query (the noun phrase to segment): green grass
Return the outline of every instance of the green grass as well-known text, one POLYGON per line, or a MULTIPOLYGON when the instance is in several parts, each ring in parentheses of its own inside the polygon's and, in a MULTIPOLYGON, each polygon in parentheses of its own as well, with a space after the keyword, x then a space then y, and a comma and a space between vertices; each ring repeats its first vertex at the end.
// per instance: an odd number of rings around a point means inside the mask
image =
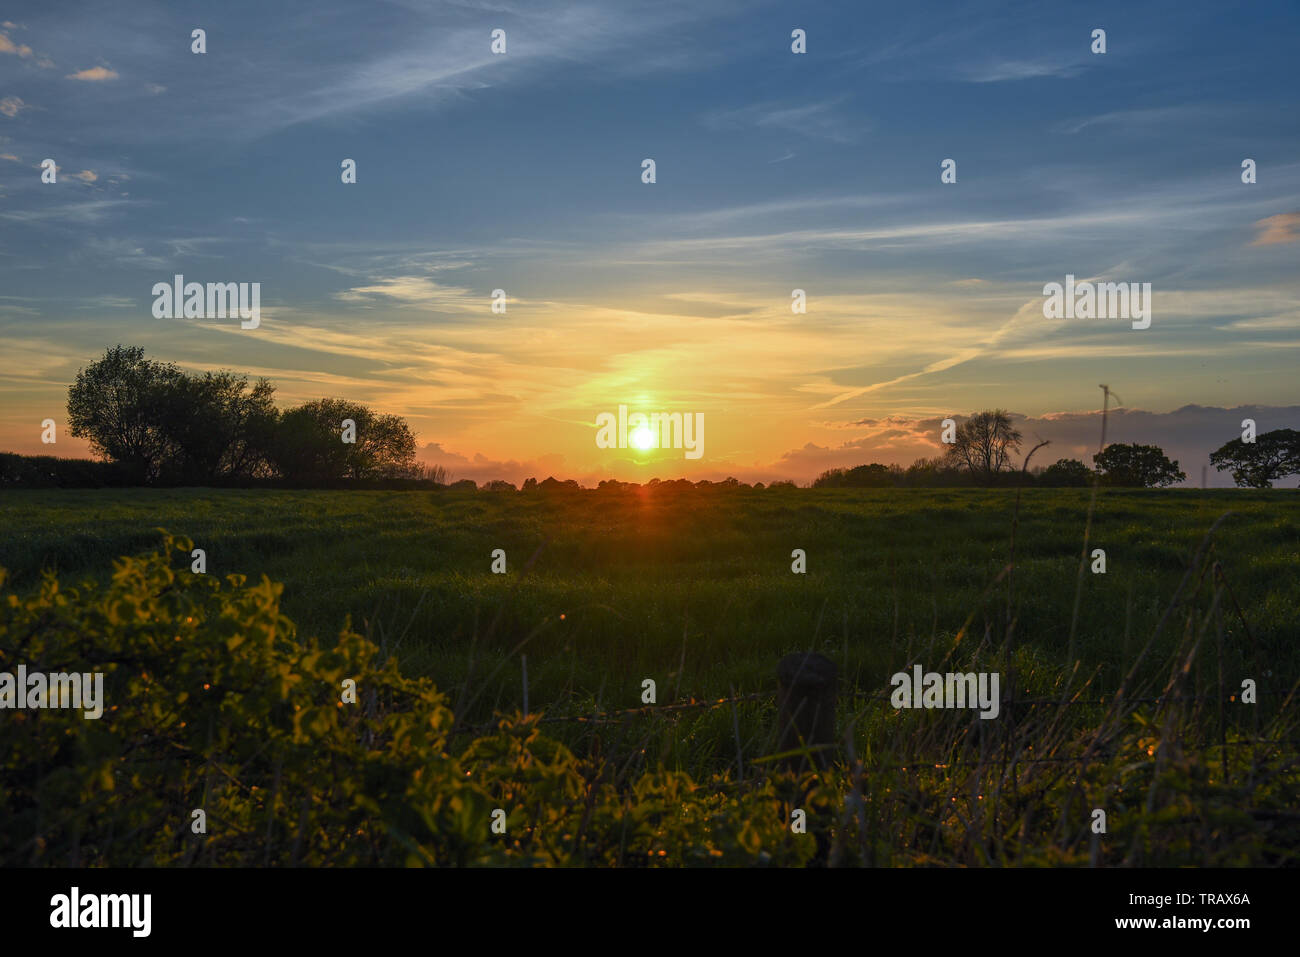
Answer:
MULTIPOLYGON (((1086 807, 1127 807, 1124 791, 1169 795, 1126 823, 1125 843, 1094 852, 1113 862, 1239 863, 1295 860, 1294 804, 1295 727, 1283 702, 1300 673, 1300 498, 1284 491, 1099 491, 1089 547, 1106 549, 1107 574, 1083 574, 1074 666, 1067 653, 1089 491, 1032 489, 1021 492, 1013 575, 998 579, 1010 560, 1015 490, 618 490, 563 493, 182 490, 8 491, 0 501, 0 562, 20 592, 54 570, 65 584, 108 575, 115 557, 156 549, 162 527, 206 549, 208 574, 264 575, 285 585, 283 609, 303 634, 335 635, 346 620, 396 658, 402 671, 448 690, 459 721, 474 725, 522 707, 521 653, 527 656, 530 708, 557 717, 638 707, 643 678, 657 681, 659 704, 774 690, 776 661, 786 652, 816 650, 837 662, 846 690, 885 694, 892 674, 918 662, 930 670, 997 670, 1006 696, 1111 698, 1136 662, 1129 697, 1175 693, 1203 696, 1194 703, 1010 707, 997 722, 972 721, 969 712, 896 711, 879 702, 842 695, 837 723, 871 780, 860 788, 869 810, 855 840, 863 863, 1078 863, 1089 855, 1086 807), (1244 676, 1258 681, 1260 704, 1218 707, 1218 692, 1239 693, 1244 676), (1242 810, 1285 828, 1264 841, 1242 810), (1047 762, 1083 753, 1093 741, 1088 768, 1047 762), (495 548, 507 551, 508 573, 490 573, 495 548), (807 574, 791 573, 791 551, 807 552, 807 574), (998 807, 982 818, 984 794, 998 807), (1204 834, 1186 838, 1192 818, 1204 834), (1211 539, 1209 527, 1231 510, 1211 539), (1204 540, 1205 561, 1191 564, 1204 540)), ((619 781, 658 765, 700 776, 730 772, 773 751, 774 704, 768 698, 715 709, 666 712, 619 724, 550 724, 546 733, 619 766, 619 781)))
MULTIPOLYGON (((305 632, 332 636, 350 615, 356 628, 396 652, 405 670, 451 687, 464 683, 473 656, 479 703, 470 719, 522 703, 518 661, 487 677, 523 641, 534 707, 592 698, 608 709, 638 705, 642 679, 655 678, 661 689, 702 696, 770 689, 775 661, 786 651, 817 650, 835 657, 850 681, 878 688, 931 643, 944 649, 973 610, 972 633, 1004 634, 1007 595, 1004 582, 980 597, 1008 560, 1014 490, 719 490, 649 494, 587 492, 572 494, 180 490, 10 491, 0 506, 0 563, 21 588, 48 567, 66 580, 107 574, 113 558, 155 547, 160 527, 189 537, 206 550, 209 574, 265 575, 286 585, 284 610, 305 632), (491 551, 506 550, 508 574, 490 574, 491 551), (791 551, 807 551, 808 574, 791 573, 791 551)), ((1300 499, 1284 492, 1101 491, 1091 543, 1107 551, 1107 573, 1084 575, 1077 648, 1086 668, 1099 667, 1098 687, 1114 690, 1131 651, 1152 631, 1210 523, 1232 509, 1213 546, 1261 651, 1277 673, 1296 674, 1300 603, 1300 499)), ((1080 490, 1026 490, 1021 501, 1013 598, 1014 643, 1063 667, 1088 493, 1080 490)), ((1249 650, 1233 616, 1231 653, 1240 661, 1249 650)))

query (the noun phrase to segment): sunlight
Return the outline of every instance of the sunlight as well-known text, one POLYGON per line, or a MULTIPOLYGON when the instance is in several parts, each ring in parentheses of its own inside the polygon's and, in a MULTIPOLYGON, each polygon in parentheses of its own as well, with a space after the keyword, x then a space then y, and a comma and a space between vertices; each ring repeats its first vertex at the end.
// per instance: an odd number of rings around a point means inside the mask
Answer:
POLYGON ((628 446, 642 451, 651 449, 656 447, 656 435, 647 427, 641 426, 630 433, 628 437, 628 446))

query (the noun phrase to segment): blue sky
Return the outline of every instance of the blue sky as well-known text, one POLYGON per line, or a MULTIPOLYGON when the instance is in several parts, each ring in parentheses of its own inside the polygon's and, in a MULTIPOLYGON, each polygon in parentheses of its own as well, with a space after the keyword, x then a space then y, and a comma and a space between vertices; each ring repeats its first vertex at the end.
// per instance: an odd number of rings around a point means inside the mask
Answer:
MULTIPOLYGON (((0 38, 0 447, 40 452, 39 420, 59 418, 75 371, 120 341, 191 369, 231 368, 273 378, 283 404, 338 394, 408 416, 428 457, 470 477, 710 475, 809 477, 825 467, 938 453, 930 420, 999 405, 1035 419, 1096 410, 1102 381, 1155 420, 1146 442, 1182 433, 1176 413, 1185 406, 1263 409, 1260 430, 1298 426, 1300 175, 1297 66, 1300 8, 1295 3, 1002 3, 408 3, 10 4, 0 38), (706 414, 709 446, 703 460, 612 458, 591 441, 595 415, 623 403, 706 414), (1142 332, 1112 320, 1050 322, 1041 316, 1042 286, 1065 276, 1152 283, 1154 322, 1142 332), (260 281, 264 320, 257 331, 218 321, 154 319, 150 287, 178 272, 195 281, 260 281), (39 162, 49 156, 61 167, 58 184, 41 184, 39 162), (790 314, 791 289, 807 290, 808 314, 790 314), (342 159, 357 160, 357 184, 340 183, 342 159), (489 312, 494 288, 508 291, 507 314, 489 312), (940 161, 957 160, 957 183, 940 183, 940 161), (790 53, 792 29, 806 30, 807 54, 790 53), (207 31, 207 54, 190 52, 193 28, 207 31), (1240 182, 1245 157, 1258 162, 1258 183, 1240 182), (1090 52, 1092 29, 1106 30, 1107 53, 1090 52), (657 183, 640 182, 644 157, 656 160, 657 183), (495 28, 506 30, 507 53, 489 50, 495 28)), ((1184 454, 1204 454, 1234 435, 1216 425, 1184 454)), ((85 450, 61 434, 59 455, 85 450)))

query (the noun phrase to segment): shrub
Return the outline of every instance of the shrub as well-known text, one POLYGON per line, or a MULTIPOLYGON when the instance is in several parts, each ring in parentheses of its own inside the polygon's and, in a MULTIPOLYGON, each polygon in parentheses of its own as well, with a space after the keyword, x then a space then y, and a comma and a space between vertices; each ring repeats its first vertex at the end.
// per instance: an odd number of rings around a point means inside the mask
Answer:
POLYGON ((1041 472, 1040 479, 1042 484, 1049 487, 1083 487, 1089 484, 1091 473, 1084 463, 1074 459, 1061 458, 1041 472))
POLYGON ((724 776, 699 784, 685 774, 660 769, 618 786, 604 763, 583 760, 539 732, 537 715, 504 718, 457 753, 447 701, 430 681, 404 678, 374 644, 345 627, 332 645, 301 637, 279 608, 282 585, 174 571, 167 559, 177 551, 186 562, 192 542, 167 536, 161 553, 117 560, 110 584, 64 589, 51 574, 28 599, 7 593, 0 602, 0 671, 26 664, 30 670, 104 673, 103 717, 87 720, 80 709, 14 710, 0 722, 0 863, 66 866, 512 864, 800 863, 813 853, 811 841, 793 839, 784 826, 789 816, 770 781, 736 789, 724 776), (507 813, 507 834, 491 833, 492 811, 499 807, 507 813), (356 681, 356 704, 340 700, 345 678, 356 681), (206 813, 206 834, 192 832, 195 808, 206 813))

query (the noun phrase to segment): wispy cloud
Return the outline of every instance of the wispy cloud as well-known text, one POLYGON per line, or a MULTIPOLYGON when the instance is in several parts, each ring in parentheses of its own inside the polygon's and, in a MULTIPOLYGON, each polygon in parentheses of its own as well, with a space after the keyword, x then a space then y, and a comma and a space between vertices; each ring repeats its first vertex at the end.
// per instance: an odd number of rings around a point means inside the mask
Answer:
POLYGON ((25 223, 39 223, 51 221, 58 221, 91 223, 100 221, 112 211, 139 201, 124 199, 103 199, 71 203, 41 208, 0 213, 0 219, 25 223))
POLYGON ((964 68, 959 75, 968 82, 988 83, 1045 78, 1072 78, 1084 70, 1082 63, 1058 57, 1044 57, 1032 60, 999 59, 964 68))
POLYGON ((1300 211, 1280 214, 1262 219, 1254 224, 1259 231, 1258 237, 1250 244, 1255 246, 1290 243, 1300 240, 1300 211))
POLYGON ((412 276, 399 276, 386 278, 369 285, 356 287, 334 294, 333 298, 346 302, 367 302, 379 297, 397 300, 403 303, 448 307, 463 307, 470 290, 463 288, 444 286, 436 283, 426 277, 412 276))
POLYGON ((113 295, 100 295, 86 298, 82 308, 87 309, 129 309, 142 310, 144 304, 142 300, 113 295))
POLYGON ((0 100, 0 113, 10 118, 16 117, 18 113, 29 106, 20 97, 14 96, 7 96, 0 100))
POLYGON ((223 104, 238 104, 240 128, 257 136, 326 118, 354 116, 365 110, 396 108, 419 96, 422 109, 463 103, 466 97, 489 89, 524 86, 551 72, 600 64, 610 72, 628 69, 629 59, 641 68, 656 62, 663 71, 698 67, 702 56, 682 56, 682 26, 717 15, 716 10, 689 0, 620 3, 617 9, 601 3, 542 0, 528 4, 398 4, 404 9, 402 30, 385 36, 383 44, 369 49, 355 44, 339 50, 328 71, 314 69, 288 70, 271 55, 244 76, 249 89, 261 91, 252 102, 223 93, 223 104), (489 29, 499 26, 507 30, 507 54, 492 54, 489 29))
MULTIPOLYGON (((119 237, 99 237, 91 236, 86 239, 83 252, 78 254, 78 259, 83 255, 95 260, 106 260, 114 264, 161 269, 168 269, 174 261, 168 258, 150 254, 140 245, 134 241, 119 237)), ((103 300, 116 297, 90 297, 90 301, 102 304, 103 300)))
POLYGON ((1147 129, 1167 126, 1172 122, 1180 121, 1193 122, 1206 122, 1225 112, 1200 105, 1182 105, 1167 107, 1121 110, 1061 122, 1053 127, 1053 132, 1076 134, 1086 129, 1099 126, 1147 129))
POLYGON ((860 117, 852 117, 837 110, 845 97, 836 98, 810 103, 799 103, 787 100, 758 103, 734 109, 715 111, 705 114, 700 118, 703 125, 715 131, 725 131, 746 128, 773 129, 840 143, 852 142, 871 126, 860 117))

